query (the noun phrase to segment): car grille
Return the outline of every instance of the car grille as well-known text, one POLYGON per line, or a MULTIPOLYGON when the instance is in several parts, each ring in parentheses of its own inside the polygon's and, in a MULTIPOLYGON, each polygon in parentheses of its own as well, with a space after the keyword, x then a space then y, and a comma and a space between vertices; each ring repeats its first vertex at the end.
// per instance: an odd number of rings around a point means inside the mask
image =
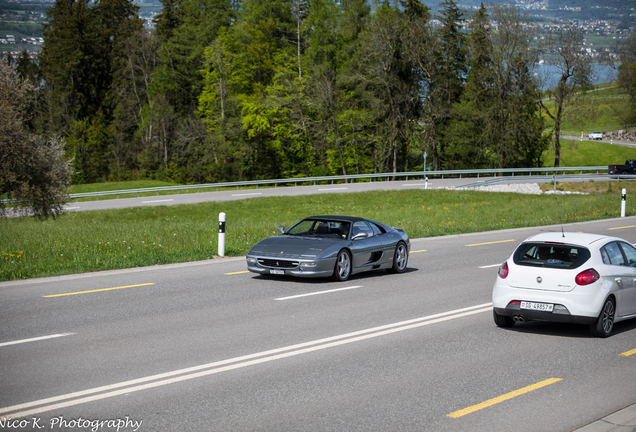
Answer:
POLYGON ((298 266, 300 262, 294 261, 279 260, 267 259, 258 259, 259 264, 265 267, 280 268, 294 268, 298 266))

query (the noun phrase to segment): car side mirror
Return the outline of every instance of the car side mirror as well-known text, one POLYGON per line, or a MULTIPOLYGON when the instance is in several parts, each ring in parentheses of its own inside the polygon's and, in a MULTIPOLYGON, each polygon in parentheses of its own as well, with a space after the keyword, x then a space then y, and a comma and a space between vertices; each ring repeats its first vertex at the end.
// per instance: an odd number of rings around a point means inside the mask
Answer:
POLYGON ((363 238, 367 238, 368 236, 368 234, 363 232, 361 233, 359 233, 352 237, 352 240, 362 239, 363 238))
POLYGON ((281 233, 285 233, 285 229, 284 226, 278 226, 278 228, 277 228, 281 233))

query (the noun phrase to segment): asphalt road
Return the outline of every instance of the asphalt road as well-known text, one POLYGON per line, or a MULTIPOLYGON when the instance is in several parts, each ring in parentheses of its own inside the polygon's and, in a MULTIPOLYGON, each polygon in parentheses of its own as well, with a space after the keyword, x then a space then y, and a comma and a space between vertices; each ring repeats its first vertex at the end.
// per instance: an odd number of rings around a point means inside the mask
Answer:
MULTIPOLYGON (((366 182, 328 185, 294 186, 271 188, 259 188, 213 192, 191 193, 148 197, 113 199, 76 202, 70 202, 64 207, 68 211, 86 211, 149 206, 165 206, 213 201, 230 201, 260 197, 285 196, 297 196, 315 194, 331 194, 377 190, 439 189, 469 185, 493 179, 495 177, 482 177, 444 178, 437 177, 425 180, 421 179, 366 182)), ((535 175, 534 176, 512 177, 506 177, 507 182, 520 183, 548 183, 552 182, 552 176, 535 175)), ((600 177, 597 181, 607 181, 609 177, 600 177)), ((571 181, 581 181, 574 177, 571 181)), ((559 182, 567 181, 559 178, 559 182)))
MULTIPOLYGON (((358 275, 345 282, 258 276, 247 272, 244 258, 229 258, 200 262, 23 281, 0 283, 0 415, 14 419, 1 430, 109 430, 170 431, 524 431, 570 431, 636 403, 636 353, 636 320, 616 324, 615 334, 607 339, 592 338, 585 326, 527 323, 508 329, 497 328, 492 321, 491 291, 499 264, 508 258, 517 243, 538 231, 560 231, 560 225, 414 240, 407 272, 394 276, 383 271, 358 275)), ((636 216, 618 219, 565 225, 563 229, 616 235, 636 244, 636 216)))
MULTIPOLYGON (((69 211, 85 211, 148 206, 160 206, 197 203, 212 201, 230 201, 260 197, 283 196, 296 196, 314 194, 331 193, 361 192, 373 190, 401 190, 417 188, 432 188, 450 187, 475 183, 486 179, 468 178, 461 179, 443 179, 382 181, 358 183, 323 185, 268 188, 259 188, 213 192, 191 193, 168 195, 162 195, 154 197, 127 198, 76 202, 70 202, 64 207, 69 211)), ((537 176, 535 181, 546 181, 544 176, 537 176)))

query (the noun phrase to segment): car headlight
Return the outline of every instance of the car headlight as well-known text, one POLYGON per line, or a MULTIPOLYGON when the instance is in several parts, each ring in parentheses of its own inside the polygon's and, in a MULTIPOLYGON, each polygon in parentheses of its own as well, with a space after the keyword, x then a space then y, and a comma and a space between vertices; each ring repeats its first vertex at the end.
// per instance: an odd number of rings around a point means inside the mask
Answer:
POLYGON ((315 262, 301 262, 300 265, 300 267, 314 267, 318 264, 315 262))
POLYGON ((256 264, 257 263, 257 259, 252 257, 247 257, 246 259, 248 263, 252 264, 256 264))

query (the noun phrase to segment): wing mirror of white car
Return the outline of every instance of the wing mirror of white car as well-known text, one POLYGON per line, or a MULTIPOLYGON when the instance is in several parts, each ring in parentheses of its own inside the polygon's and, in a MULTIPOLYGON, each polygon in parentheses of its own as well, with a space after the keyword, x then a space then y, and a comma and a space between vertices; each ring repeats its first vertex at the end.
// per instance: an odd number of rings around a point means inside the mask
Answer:
POLYGON ((285 233, 285 229, 284 226, 278 226, 278 228, 277 228, 281 233, 285 233))
POLYGON ((359 233, 352 237, 352 240, 362 239, 363 238, 367 238, 368 236, 368 234, 363 232, 361 233, 359 233))

